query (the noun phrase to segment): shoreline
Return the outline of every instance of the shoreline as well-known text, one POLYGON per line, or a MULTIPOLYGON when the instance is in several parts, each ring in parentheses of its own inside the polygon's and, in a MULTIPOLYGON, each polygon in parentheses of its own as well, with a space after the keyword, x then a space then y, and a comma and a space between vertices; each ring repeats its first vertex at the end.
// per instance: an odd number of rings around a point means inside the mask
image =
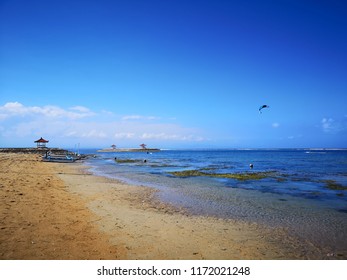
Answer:
POLYGON ((7 168, 6 172, 1 172, 1 202, 2 212, 1 226, 0 259, 143 259, 163 260, 214 259, 323 259, 324 255, 317 252, 315 248, 299 243, 279 228, 267 228, 256 224, 210 217, 189 215, 184 211, 158 201, 154 189, 129 185, 113 179, 91 175, 87 167, 79 163, 71 164, 41 162, 36 155, 27 155, 1 154, 0 159, 1 168, 7 168))
POLYGON ((90 175, 87 167, 79 165, 71 166, 60 166, 59 177, 69 185, 69 191, 76 193, 86 200, 88 208, 101 219, 97 222, 100 229, 110 235, 111 242, 122 246, 127 252, 127 259, 153 259, 157 260, 166 259, 273 259, 302 258, 301 252, 297 255, 293 252, 285 252, 286 248, 280 248, 287 237, 283 231, 278 229, 273 231, 259 225, 210 217, 188 215, 183 209, 179 209, 159 201, 155 195, 157 191, 152 188, 143 186, 135 186, 112 179, 100 176, 90 175), (70 171, 77 175, 70 177, 70 171))

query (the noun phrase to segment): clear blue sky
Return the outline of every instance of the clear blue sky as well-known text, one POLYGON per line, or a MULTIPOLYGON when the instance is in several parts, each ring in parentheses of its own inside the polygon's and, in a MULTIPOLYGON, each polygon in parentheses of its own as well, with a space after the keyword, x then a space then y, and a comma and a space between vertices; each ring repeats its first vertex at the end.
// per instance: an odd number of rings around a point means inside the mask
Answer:
POLYGON ((71 1, 38 1, 0 0, 0 146, 30 146, 41 136, 50 140, 50 146, 71 147, 78 143, 83 147, 103 147, 115 144, 120 147, 137 146, 142 143, 161 148, 249 148, 292 147, 347 147, 347 2, 334 0, 222 1, 176 1, 119 1, 115 0, 71 1), (267 103, 270 107, 259 114, 258 107, 267 103))

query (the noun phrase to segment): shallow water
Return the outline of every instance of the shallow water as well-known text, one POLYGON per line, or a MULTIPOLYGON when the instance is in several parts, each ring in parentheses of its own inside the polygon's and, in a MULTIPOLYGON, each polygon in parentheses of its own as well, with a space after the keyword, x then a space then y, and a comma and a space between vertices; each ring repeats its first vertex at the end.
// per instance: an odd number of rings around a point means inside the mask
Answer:
POLYGON ((97 153, 97 158, 87 160, 86 164, 90 166, 95 174, 119 179, 132 184, 150 186, 160 190, 158 195, 161 200, 186 209, 193 214, 208 215, 225 218, 233 218, 278 227, 284 227, 293 235, 299 238, 307 240, 327 253, 335 253, 347 259, 347 151, 313 150, 214 150, 212 151, 163 151, 151 154, 143 153, 97 153), (208 176, 180 177, 175 176, 169 172, 195 170, 202 172, 214 174, 228 174, 239 173, 243 174, 272 171, 265 178, 253 180, 241 180, 208 176), (116 163, 115 156, 120 162, 116 163), (250 163, 254 166, 251 170, 250 163))

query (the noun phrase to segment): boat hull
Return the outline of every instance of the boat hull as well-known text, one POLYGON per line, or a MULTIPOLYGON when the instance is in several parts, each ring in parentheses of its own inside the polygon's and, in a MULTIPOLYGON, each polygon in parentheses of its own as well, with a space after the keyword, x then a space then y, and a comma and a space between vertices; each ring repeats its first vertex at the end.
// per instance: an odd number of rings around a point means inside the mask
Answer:
POLYGON ((50 162, 67 163, 72 163, 76 161, 76 159, 74 158, 58 157, 44 157, 43 156, 42 161, 46 162, 50 162))

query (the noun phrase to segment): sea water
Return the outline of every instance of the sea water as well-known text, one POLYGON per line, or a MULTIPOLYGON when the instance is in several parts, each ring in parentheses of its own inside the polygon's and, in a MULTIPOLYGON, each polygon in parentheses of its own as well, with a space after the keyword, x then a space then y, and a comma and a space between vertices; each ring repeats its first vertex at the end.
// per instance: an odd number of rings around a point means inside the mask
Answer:
MULTIPOLYGON (((235 219, 263 224, 268 226, 285 228, 292 234, 299 238, 307 240, 329 252, 338 252, 347 259, 347 150, 314 150, 310 149, 288 150, 281 149, 277 150, 169 150, 152 153, 141 152, 117 153, 96 153, 96 158, 90 158, 85 162, 95 174, 121 180, 132 184, 152 187, 158 189, 158 198, 165 202, 184 209, 193 214, 235 219), (214 174, 252 174, 265 174, 264 178, 248 179, 242 180, 220 176, 215 178, 214 174), (177 176, 178 172, 191 170, 202 172, 205 176, 177 176)), ((89 153, 94 151, 84 151, 89 153)))

